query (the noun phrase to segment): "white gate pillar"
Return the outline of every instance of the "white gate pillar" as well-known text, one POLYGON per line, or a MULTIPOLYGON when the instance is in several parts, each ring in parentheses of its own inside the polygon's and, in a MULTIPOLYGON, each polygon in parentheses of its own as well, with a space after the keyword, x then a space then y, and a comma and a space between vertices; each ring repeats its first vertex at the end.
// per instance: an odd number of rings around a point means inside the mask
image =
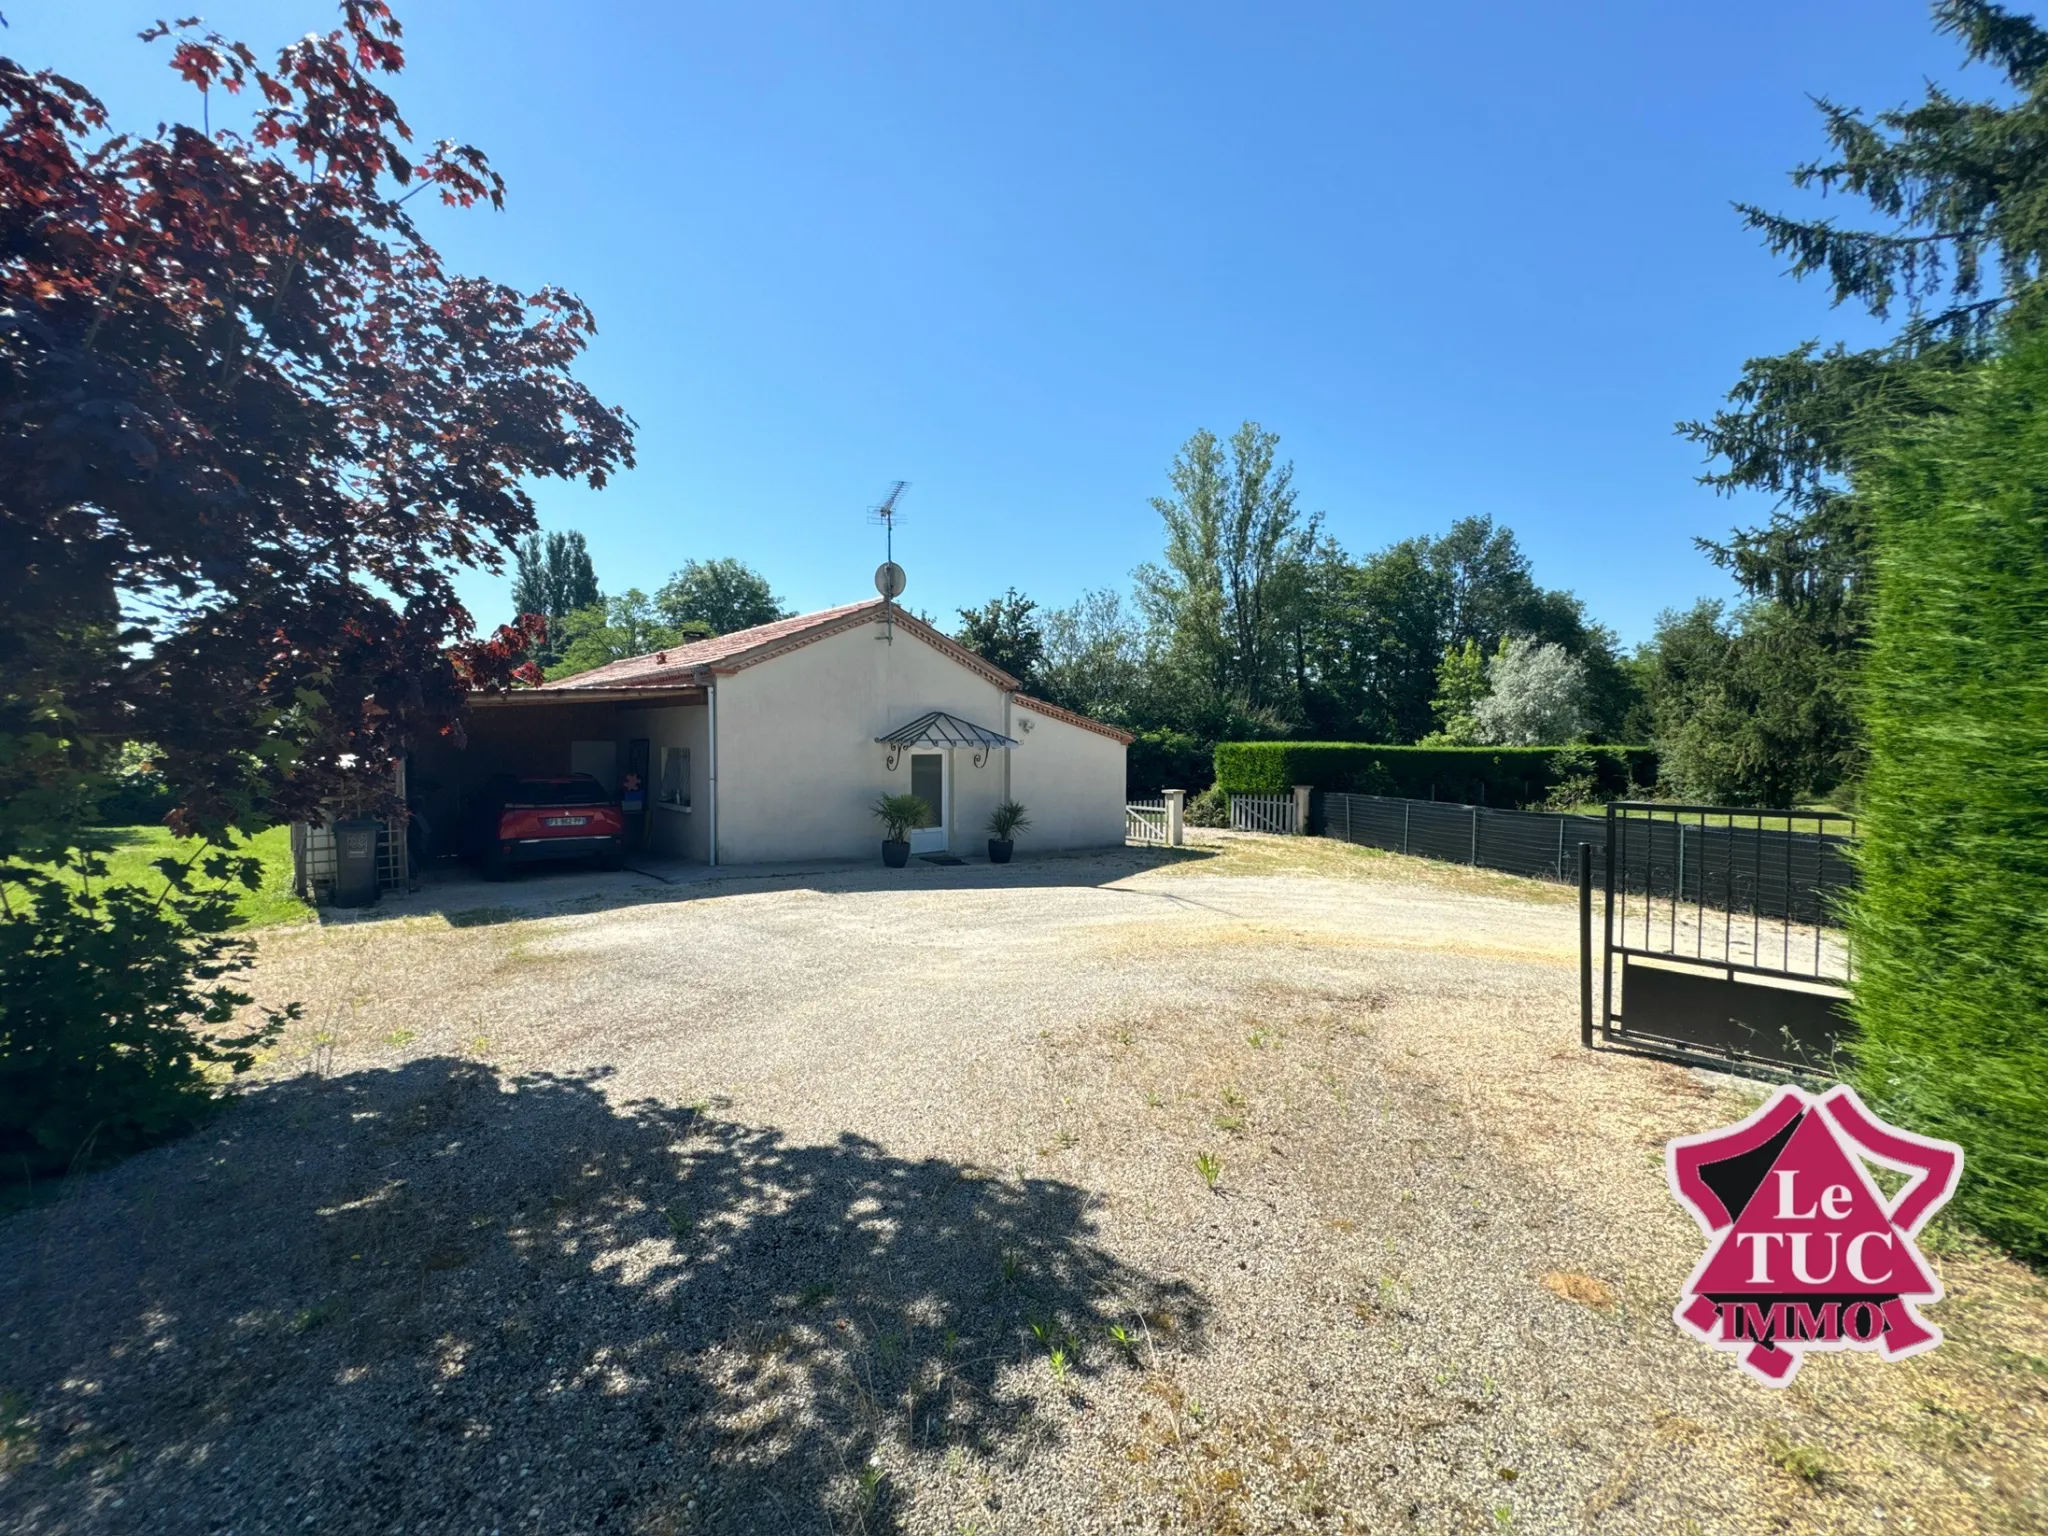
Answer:
POLYGON ((1307 785, 1295 785, 1293 789, 1295 813, 1295 834, 1306 835, 1309 831, 1311 786, 1307 785))
POLYGON ((1168 846, 1184 846, 1184 809, 1186 790, 1166 789, 1162 791, 1166 812, 1166 832, 1168 846))

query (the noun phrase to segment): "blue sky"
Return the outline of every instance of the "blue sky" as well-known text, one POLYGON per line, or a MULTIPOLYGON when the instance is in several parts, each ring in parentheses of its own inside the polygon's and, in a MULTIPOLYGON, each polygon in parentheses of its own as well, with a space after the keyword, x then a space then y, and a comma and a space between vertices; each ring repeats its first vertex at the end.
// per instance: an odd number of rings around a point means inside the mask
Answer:
MULTIPOLYGON (((1583 0, 1567 5, 726 5, 620 0, 399 0, 411 65, 394 89, 418 136, 478 143, 511 184, 507 211, 433 215, 430 232, 458 267, 524 285, 559 282, 592 303, 602 329, 583 376, 638 420, 640 466, 604 491, 541 486, 543 524, 586 531, 606 590, 655 586, 685 558, 731 555, 752 563, 799 609, 867 596, 881 541, 862 514, 894 478, 911 481, 897 556, 911 573, 906 602, 944 618, 1013 584, 1048 606, 1126 578, 1161 542, 1149 500, 1186 435, 1255 418, 1281 434, 1304 504, 1355 552, 1484 512, 1517 530, 1544 584, 1574 589, 1630 643, 1647 637, 1658 609, 1729 590, 1691 542, 1766 511, 1696 487, 1699 457, 1670 424, 1711 410, 1747 356, 1872 329, 1786 277, 1729 210, 1734 199, 1801 208, 1784 172, 1821 148, 1808 92, 1874 108, 1918 97, 1923 79, 1956 80, 1957 53, 1914 0, 1724 0, 1692 7, 1583 0)), ((197 115, 195 99, 133 34, 163 11, 157 0, 31 0, 9 6, 0 45, 26 65, 59 67, 102 95, 122 127, 197 115)), ((326 0, 191 5, 260 49, 333 22, 326 0)), ((463 589, 480 621, 507 618, 508 582, 479 573, 463 589)))

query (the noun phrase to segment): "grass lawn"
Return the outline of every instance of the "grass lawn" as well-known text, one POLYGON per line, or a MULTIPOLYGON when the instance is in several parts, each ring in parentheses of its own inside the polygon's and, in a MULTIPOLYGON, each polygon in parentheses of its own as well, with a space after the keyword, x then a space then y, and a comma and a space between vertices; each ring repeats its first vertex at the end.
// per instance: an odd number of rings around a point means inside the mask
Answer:
MULTIPOLYGON (((257 890, 244 892, 237 902, 241 927, 258 927, 303 921, 311 917, 311 908, 294 894, 288 827, 278 826, 253 836, 236 850, 256 856, 262 863, 262 884, 257 890)), ((110 879, 158 890, 162 878, 153 867, 154 860, 168 856, 187 858, 197 845, 196 840, 176 838, 162 826, 141 825, 92 829, 86 834, 93 849, 105 856, 110 879)))

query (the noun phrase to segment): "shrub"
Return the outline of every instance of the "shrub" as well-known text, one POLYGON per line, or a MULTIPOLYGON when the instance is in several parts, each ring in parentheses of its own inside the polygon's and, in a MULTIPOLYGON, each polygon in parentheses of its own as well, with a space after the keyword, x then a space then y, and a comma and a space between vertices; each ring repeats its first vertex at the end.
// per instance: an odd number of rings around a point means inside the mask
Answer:
POLYGON ((1213 785, 1185 802, 1184 820, 1187 825, 1217 828, 1226 827, 1230 824, 1229 807, 1226 792, 1219 786, 1213 785))
POLYGON ((156 896, 130 884, 99 884, 100 860, 77 854, 54 869, 9 869, 0 921, 0 1166, 41 1174, 106 1160, 184 1131, 202 1119, 215 1102, 208 1067, 248 1070, 255 1050, 298 1014, 298 1005, 266 1013, 260 1025, 238 1035, 221 1030, 251 998, 224 981, 252 964, 252 945, 222 935, 233 918, 235 885, 251 881, 256 862, 216 852, 192 861, 162 860, 167 886, 156 896), (194 884, 195 865, 209 886, 194 884))
POLYGON ((154 763, 154 750, 143 743, 124 743, 109 786, 98 798, 94 823, 104 826, 160 825, 175 803, 175 798, 168 783, 154 763))
POLYGON ((1012 800, 1007 800, 998 804, 987 819, 986 830, 988 837, 999 842, 1012 841, 1018 833, 1029 830, 1032 823, 1026 807, 1022 803, 1012 800))
POLYGON ((1967 1157, 1956 1209, 1986 1234, 2030 1258, 2048 1257, 2048 889, 2048 684, 2048 502, 2048 337, 2035 322, 2014 331, 2009 352, 1964 386, 1953 413, 1898 450, 1873 478, 1877 598, 1865 693, 1870 761, 1863 787, 1863 874, 1851 921, 1859 964, 1852 1009, 1861 1026, 1859 1085, 1871 1104, 1902 1125, 1960 1143, 1967 1157))
POLYGON ((1217 785, 1231 793, 1278 793, 1303 783, 1327 791, 1391 795, 1513 807, 1544 801, 1556 783, 1589 772, 1599 795, 1619 799, 1656 780, 1656 755, 1649 748, 1604 746, 1510 748, 1506 747, 1393 746, 1380 744, 1271 741, 1219 743, 1215 755, 1217 785))
POLYGON ((935 815, 925 799, 911 793, 895 793, 879 796, 871 811, 883 824, 887 841, 902 842, 911 830, 931 825, 935 815))
POLYGON ((1132 798, 1147 798, 1158 795, 1163 788, 1180 788, 1193 793, 1208 788, 1213 781, 1213 742, 1189 733, 1169 729, 1139 732, 1126 752, 1127 794, 1132 798))

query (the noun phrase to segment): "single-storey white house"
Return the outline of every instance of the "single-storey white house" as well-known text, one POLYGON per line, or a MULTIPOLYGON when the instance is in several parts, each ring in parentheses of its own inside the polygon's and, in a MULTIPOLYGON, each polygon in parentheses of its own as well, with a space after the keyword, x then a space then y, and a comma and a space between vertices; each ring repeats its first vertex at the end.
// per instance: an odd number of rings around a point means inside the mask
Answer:
POLYGON ((989 811, 1006 798, 1023 803, 1032 823, 1016 840, 1020 854, 1122 845, 1125 835, 1125 732, 1022 693, 1018 681, 890 601, 874 598, 620 661, 534 689, 475 697, 465 710, 460 741, 432 743, 405 764, 407 793, 431 826, 454 828, 468 796, 492 775, 594 774, 620 797, 642 856, 725 864, 878 856, 883 831, 871 808, 883 793, 915 792, 934 808, 933 822, 911 834, 913 853, 980 853, 989 811))

